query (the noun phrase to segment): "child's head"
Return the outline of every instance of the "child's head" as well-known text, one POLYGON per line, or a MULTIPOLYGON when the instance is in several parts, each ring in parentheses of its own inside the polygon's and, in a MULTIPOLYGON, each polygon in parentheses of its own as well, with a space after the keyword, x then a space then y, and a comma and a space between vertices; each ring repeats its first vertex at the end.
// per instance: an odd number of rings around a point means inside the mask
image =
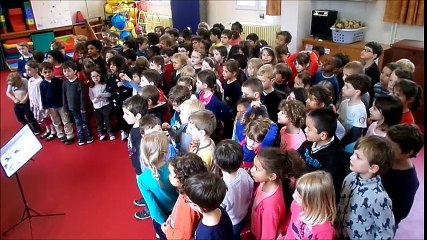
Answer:
POLYGON ((251 33, 246 36, 246 40, 249 41, 250 44, 253 48, 255 45, 259 40, 259 36, 255 33, 251 33))
POLYGON ((405 79, 401 79, 400 81, 395 84, 393 91, 394 95, 398 97, 401 101, 404 107, 404 108, 408 108, 413 112, 415 112, 421 105, 422 98, 423 92, 422 88, 416 83, 410 80, 405 79))
POLYGON ((292 35, 287 31, 280 31, 276 33, 276 38, 275 42, 276 46, 280 46, 287 45, 291 42, 292 38, 292 35))
POLYGON ((192 66, 200 66, 202 63, 202 59, 203 59, 207 56, 207 52, 200 50, 193 50, 191 54, 191 60, 192 66))
POLYGON ((240 121, 244 123, 246 122, 246 118, 247 114, 250 110, 251 106, 251 103, 256 100, 254 98, 246 97, 241 97, 237 102, 236 111, 237 109, 236 120, 236 121, 240 121))
POLYGON ((240 37, 240 35, 243 31, 243 27, 240 22, 237 21, 235 22, 231 25, 231 29, 232 39, 236 39, 240 37))
POLYGON ((135 68, 139 68, 143 70, 144 71, 148 69, 149 69, 150 64, 147 58, 143 56, 141 56, 137 58, 135 62, 135 68))
POLYGON ((164 63, 164 58, 162 56, 156 55, 157 56, 153 56, 150 60, 150 63, 149 68, 155 70, 161 73, 164 66, 165 62, 164 63))
POLYGON ((350 62, 348 55, 347 55, 344 53, 336 53, 338 54, 334 54, 334 57, 339 58, 341 61, 341 66, 339 66, 339 67, 335 73, 338 77, 338 74, 340 77, 343 73, 343 68, 346 64, 350 62))
POLYGON ((397 63, 393 62, 389 62, 391 63, 387 63, 383 68, 380 77, 380 82, 383 87, 388 88, 388 83, 389 85, 391 75, 394 70, 398 67, 397 63))
POLYGON ((361 53, 361 59, 366 60, 371 60, 369 59, 375 60, 380 57, 383 52, 383 49, 381 45, 377 42, 369 42, 365 44, 364 48, 361 53))
POLYGON ((217 71, 218 65, 217 61, 212 57, 205 57, 202 61, 202 70, 206 70, 209 69, 207 70, 217 71))
POLYGON ((297 88, 306 88, 310 86, 310 84, 312 77, 310 73, 304 71, 297 74, 294 80, 294 87, 297 88))
POLYGON ((173 40, 172 39, 169 35, 162 35, 161 37, 160 35, 159 42, 160 40, 159 46, 161 49, 165 48, 169 48, 173 46, 174 44, 173 40))
POLYGON ((47 58, 48 62, 52 63, 53 64, 60 64, 64 62, 64 55, 58 50, 50 50, 47 54, 47 58))
POLYGON ((127 98, 123 103, 123 110, 124 114, 123 117, 126 122, 131 125, 139 124, 139 119, 147 113, 148 105, 147 100, 145 100, 142 96, 138 95, 134 95, 134 96, 127 98))
POLYGON ((183 39, 185 40, 183 41, 190 41, 193 34, 190 28, 189 27, 184 29, 183 29, 181 34, 183 39))
POLYGON ((40 63, 44 62, 45 56, 46 55, 42 52, 38 50, 34 50, 32 53, 33 57, 33 60, 35 60, 40 63))
POLYGON ((54 67, 51 63, 47 62, 44 62, 40 64, 41 75, 45 78, 45 79, 50 80, 54 77, 53 75, 53 71, 54 67))
POLYGON ((29 47, 28 43, 23 41, 24 42, 20 42, 16 44, 17 48, 17 49, 21 55, 26 56, 30 55, 29 54, 29 47))
POLYGON ((240 69, 240 65, 238 61, 233 59, 230 59, 226 61, 223 66, 223 76, 225 80, 232 80, 236 79, 239 73, 240 69))
POLYGON ((258 78, 252 77, 243 82, 241 89, 242 93, 242 97, 248 97, 253 98, 259 101, 260 100, 263 93, 263 85, 261 81, 258 78))
POLYGON ((209 110, 199 110, 201 111, 193 112, 189 117, 189 121, 187 131, 191 134, 192 138, 192 140, 198 141, 203 138, 209 138, 209 136, 213 133, 216 128, 217 121, 215 115, 209 110))
POLYGON ((328 107, 332 102, 332 94, 329 90, 329 89, 324 86, 317 85, 311 86, 308 91, 308 94, 306 102, 306 107, 307 111, 311 111, 319 108, 328 107))
POLYGON ((189 89, 190 90, 190 94, 192 94, 196 93, 197 88, 196 85, 196 81, 194 77, 186 76, 181 76, 177 81, 177 86, 183 86, 189 89))
POLYGON ((413 80, 413 75, 410 71, 402 69, 403 68, 398 67, 397 68, 393 70, 390 76, 388 84, 388 88, 390 92, 393 92, 394 87, 398 81, 399 82, 402 79, 413 80))
POLYGON ((137 56, 136 52, 132 49, 127 49, 129 50, 124 51, 122 55, 126 60, 126 64, 130 66, 130 65, 134 64, 137 58, 137 56))
POLYGON ((269 64, 264 64, 266 65, 261 66, 257 73, 257 78, 261 81, 263 86, 263 90, 268 91, 272 89, 273 89, 273 84, 275 80, 274 68, 273 65, 269 64))
POLYGON ((395 63, 399 66, 397 67, 404 69, 402 70, 406 70, 412 73, 416 72, 415 71, 415 66, 413 62, 408 59, 400 59, 395 63))
POLYGON ((84 58, 82 62, 84 73, 88 76, 90 76, 90 74, 97 66, 93 59, 88 57, 86 58, 84 58))
POLYGON ((65 54, 65 48, 64 43, 60 40, 54 40, 51 44, 51 50, 59 50, 64 56, 65 54))
POLYGON ((101 38, 100 41, 102 45, 103 49, 111 49, 113 47, 113 43, 111 41, 109 37, 103 37, 105 38, 101 38))
POLYGON ((159 37, 165 34, 165 28, 162 26, 156 26, 154 29, 154 31, 158 36, 159 37))
MULTIPOLYGON (((191 95, 190 89, 188 87, 179 85, 175 85, 177 86, 172 87, 170 91, 169 90, 168 99, 169 103, 171 104, 174 110, 179 112, 179 107, 185 100, 190 99, 191 95)), ((187 78, 189 77, 185 77, 183 78, 187 78)))
POLYGON ((109 37, 110 34, 110 30, 107 28, 109 27, 103 26, 101 30, 101 36, 102 38, 109 37))
POLYGON ((102 43, 98 40, 94 39, 96 40, 91 40, 86 42, 85 44, 87 49, 88 55, 95 58, 99 56, 101 52, 102 48, 102 43))
POLYGON ((217 62, 218 64, 222 64, 227 56, 228 52, 226 47, 224 46, 218 46, 213 49, 213 57, 217 62))
POLYGON ((261 143, 264 139, 270 127, 273 122, 270 119, 261 117, 261 118, 256 119, 246 124, 244 130, 246 138, 246 146, 249 150, 253 150, 258 149, 261 143))
POLYGON ((230 29, 224 29, 221 34, 221 42, 224 46, 228 46, 229 42, 232 37, 232 33, 230 29))
POLYGON ((352 97, 356 96, 360 97, 366 93, 369 89, 371 84, 371 80, 367 75, 363 74, 352 74, 346 78, 345 83, 342 89, 342 93, 343 97, 352 97))
POLYGON ((313 171, 315 172, 306 173, 297 180, 296 187, 293 197, 296 203, 302 207, 303 211, 301 215, 298 218, 305 223, 312 225, 317 225, 326 222, 334 222, 336 211, 336 199, 333 180, 330 174, 324 171, 313 171))
POLYGON ((192 176, 196 174, 202 173, 208 173, 207 169, 202 159, 197 155, 193 153, 187 153, 183 154, 179 154, 170 160, 168 168, 169 168, 169 180, 172 185, 178 189, 181 194, 183 195, 185 186, 185 181, 192 176))
POLYGON ((247 67, 248 76, 251 77, 255 77, 257 76, 257 72, 260 67, 264 64, 263 60, 259 58, 252 58, 248 60, 247 67))
POLYGON ((305 106, 301 101, 295 100, 282 100, 279 105, 278 119, 278 123, 282 124, 286 126, 290 124, 298 128, 301 128, 305 123, 306 113, 305 106))
POLYGON ((106 51, 105 56, 105 60, 107 64, 109 63, 109 59, 111 59, 113 57, 118 55, 117 51, 111 49, 111 50, 106 51))
POLYGON ((275 82, 281 84, 287 83, 290 78, 291 80, 292 71, 289 67, 289 66, 283 63, 279 63, 274 66, 275 82))
POLYGON ((288 47, 285 45, 281 46, 276 46, 275 49, 277 56, 277 62, 280 63, 286 63, 288 58, 290 55, 290 53, 288 47))
POLYGON ((127 51, 128 50, 133 49, 131 50, 137 51, 138 47, 137 43, 136 42, 134 39, 128 39, 123 42, 123 53, 127 51))
POLYGON ((152 132, 158 131, 162 131, 161 126, 161 120, 153 114, 145 114, 144 116, 140 118, 139 123, 140 132, 142 136, 143 136, 152 132))
POLYGON ((379 95, 375 100, 372 107, 369 109, 370 113, 370 118, 374 121, 378 121, 378 126, 381 130, 385 132, 388 128, 401 122, 403 107, 402 103, 398 97, 391 95, 379 95))
POLYGON ((113 44, 113 45, 117 45, 118 44, 119 36, 118 32, 110 32, 110 33, 109 37, 111 41, 113 44))
POLYGON ((359 139, 355 146, 353 155, 350 158, 350 170, 359 174, 363 178, 368 179, 373 177, 379 174, 384 173, 390 168, 391 162, 394 158, 394 153, 391 142, 386 138, 378 136, 373 135, 368 137, 363 137, 359 139))
POLYGON ((221 40, 221 33, 222 31, 218 28, 214 27, 209 30, 210 34, 210 41, 214 43, 215 43, 221 40))
POLYGON ((25 65, 25 68, 26 72, 29 77, 37 77, 39 74, 39 65, 40 65, 37 61, 33 60, 29 60, 25 65))
POLYGON ((308 97, 308 92, 306 88, 302 88, 300 87, 298 88, 294 88, 287 98, 287 100, 297 100, 301 102, 305 105, 308 97))
POLYGON ((143 140, 141 142, 140 149, 141 159, 142 165, 147 165, 152 170, 152 174, 155 179, 159 181, 159 177, 158 166, 166 159, 164 159, 168 152, 168 139, 166 135, 161 131, 156 131, 144 135, 143 140))
POLYGON ((335 134, 337 126, 336 115, 332 109, 328 108, 320 108, 312 111, 307 114, 306 121, 306 126, 305 130, 306 136, 308 141, 313 142, 327 141, 331 139, 335 134))
POLYGON ((188 61, 188 56, 182 53, 176 53, 172 56, 172 60, 173 68, 176 70, 181 70, 182 68, 183 67, 187 65, 188 61))
POLYGON ((326 80, 323 80, 316 84, 322 86, 323 86, 327 88, 331 94, 331 98, 333 103, 334 103, 337 96, 335 96, 335 90, 333 85, 330 81, 326 80))
POLYGON ((179 105, 180 116, 180 120, 182 124, 187 124, 189 121, 189 117, 194 113, 198 111, 206 109, 203 103, 196 99, 187 99, 179 105))
POLYGON ((74 47, 75 52, 77 53, 79 58, 82 59, 86 57, 87 53, 87 49, 85 43, 81 42, 79 43, 77 43, 74 47))
POLYGON ((322 70, 323 72, 328 74, 332 74, 336 73, 342 64, 342 62, 340 58, 329 55, 325 55, 322 60, 323 64, 322 65, 322 70))
POLYGON ((160 95, 160 94, 156 86, 152 85, 147 85, 142 88, 139 93, 142 97, 148 101, 148 108, 152 108, 156 106, 157 106, 160 95))
POLYGON ((188 178, 184 183, 184 192, 188 199, 184 199, 190 206, 194 210, 201 213, 206 213, 211 212, 218 208, 224 199, 227 189, 226 185, 222 178, 214 174, 209 172, 202 173, 196 174, 188 178))
POLYGON ((96 68, 91 72, 90 76, 91 76, 90 80, 92 80, 89 82, 91 87, 92 87, 97 84, 105 84, 106 82, 106 80, 101 69, 97 68, 96 68))
POLYGON ((17 72, 13 72, 9 74, 7 78, 8 83, 10 86, 18 88, 22 86, 23 85, 23 81, 21 76, 17 72))
POLYGON ((181 71, 181 75, 179 76, 184 77, 195 77, 196 73, 196 71, 193 66, 187 65, 183 67, 182 67, 181 71))
POLYGON ((325 56, 325 49, 324 47, 319 45, 316 45, 312 47, 312 52, 313 52, 317 55, 319 59, 324 56, 325 56))
POLYGON ((209 90, 213 92, 217 91, 218 85, 217 87, 216 78, 216 73, 211 70, 202 70, 197 74, 196 87, 201 91, 209 90))
POLYGON ((220 142, 216 147, 214 153, 215 165, 225 172, 232 173, 236 172, 242 164, 243 160, 243 152, 242 148, 239 143, 230 139, 225 139, 220 142))
POLYGON ((110 58, 108 63, 110 67, 111 72, 114 74, 118 74, 124 71, 126 67, 127 67, 125 58, 120 55, 113 56, 115 57, 110 58))
POLYGON ((415 157, 424 145, 423 142, 423 134, 418 126, 414 124, 402 123, 393 126, 388 129, 387 134, 387 138, 392 142, 393 148, 395 151, 395 160, 400 161, 415 157))
POLYGON ((343 70, 343 79, 345 82, 345 79, 349 76, 353 74, 363 74, 364 72, 364 67, 362 63, 358 61, 352 61, 344 65, 343 70))
POLYGON ((270 64, 275 65, 277 62, 277 55, 275 51, 272 47, 268 46, 264 46, 261 50, 260 54, 260 58, 263 60, 264 64, 270 64))

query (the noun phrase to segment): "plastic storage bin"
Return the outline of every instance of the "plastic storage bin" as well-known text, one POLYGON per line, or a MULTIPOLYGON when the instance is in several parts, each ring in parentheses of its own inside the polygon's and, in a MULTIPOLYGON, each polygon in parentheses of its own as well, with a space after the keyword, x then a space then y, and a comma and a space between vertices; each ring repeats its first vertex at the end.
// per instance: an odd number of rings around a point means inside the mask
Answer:
POLYGON ((340 43, 351 43, 359 41, 361 41, 364 39, 367 27, 364 27, 356 29, 340 29, 332 27, 330 28, 332 31, 333 42, 340 43))

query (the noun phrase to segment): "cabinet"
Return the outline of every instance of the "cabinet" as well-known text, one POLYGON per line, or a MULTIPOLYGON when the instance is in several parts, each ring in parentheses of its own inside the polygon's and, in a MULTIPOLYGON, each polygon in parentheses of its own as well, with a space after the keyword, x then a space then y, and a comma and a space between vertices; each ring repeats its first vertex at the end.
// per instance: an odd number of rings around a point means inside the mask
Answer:
MULTIPOLYGON (((422 87, 424 91, 424 41, 409 40, 405 39, 392 44, 391 48, 392 52, 392 56, 391 61, 396 61, 404 58, 408 59, 414 63, 415 67, 415 71, 413 76, 413 80, 422 87)), ((424 110, 422 105, 414 115, 415 121, 419 124, 424 124, 424 110)))
MULTIPOLYGON (((362 41, 349 44, 336 43, 329 40, 325 40, 315 39, 311 37, 302 39, 302 44, 303 50, 311 50, 312 47, 317 45, 325 47, 325 52, 332 55, 339 53, 344 53, 348 55, 351 61, 355 60, 360 61, 360 55, 362 50, 367 42, 362 41)), ((378 65, 381 71, 383 64, 391 61, 391 49, 389 45, 382 44, 383 50, 383 54, 379 57, 378 61, 378 65)))

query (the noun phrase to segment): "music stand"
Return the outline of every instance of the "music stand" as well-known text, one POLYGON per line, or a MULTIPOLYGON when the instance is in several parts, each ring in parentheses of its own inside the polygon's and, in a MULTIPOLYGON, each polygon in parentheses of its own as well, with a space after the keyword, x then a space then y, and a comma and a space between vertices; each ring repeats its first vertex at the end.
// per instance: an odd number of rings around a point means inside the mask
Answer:
POLYGON ((32 229, 31 218, 35 217, 56 216, 61 215, 65 215, 65 213, 46 214, 41 214, 36 211, 28 206, 17 171, 37 153, 42 147, 42 146, 36 137, 31 130, 28 125, 25 125, 6 145, 1 148, 1 159, 0 161, 7 176, 10 177, 14 174, 16 178, 19 188, 24 204, 24 211, 20 221, 15 224, 3 233, 3 235, 11 230, 27 219, 29 219, 31 234, 32 236, 32 229))

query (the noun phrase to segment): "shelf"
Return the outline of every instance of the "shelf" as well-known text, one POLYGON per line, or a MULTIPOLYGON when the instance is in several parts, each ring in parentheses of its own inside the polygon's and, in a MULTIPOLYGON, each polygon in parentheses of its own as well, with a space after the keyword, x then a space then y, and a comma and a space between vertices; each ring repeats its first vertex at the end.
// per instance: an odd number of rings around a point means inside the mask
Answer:
MULTIPOLYGON (((73 26, 75 25, 67 25, 69 26, 65 26, 52 28, 40 30, 30 30, 18 32, 13 32, 4 34, 0 34, 0 41, 19 38, 28 37, 33 33, 38 33, 51 31, 56 32, 69 31, 73 32, 73 26)), ((77 25, 82 25, 80 24, 74 24, 77 25)))

